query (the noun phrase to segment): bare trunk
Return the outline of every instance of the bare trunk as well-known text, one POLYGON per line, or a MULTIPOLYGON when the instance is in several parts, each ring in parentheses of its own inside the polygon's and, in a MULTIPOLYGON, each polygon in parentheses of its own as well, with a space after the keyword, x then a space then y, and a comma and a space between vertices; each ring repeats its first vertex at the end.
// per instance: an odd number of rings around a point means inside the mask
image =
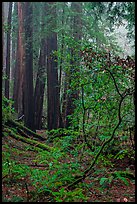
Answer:
POLYGON ((10 51, 11 35, 11 24, 12 8, 12 2, 10 2, 9 5, 8 19, 7 24, 8 24, 7 37, 7 42, 6 46, 7 44, 6 55, 6 72, 5 87, 5 97, 9 99, 9 91, 10 75, 10 51))
POLYGON ((18 18, 19 22, 18 35, 17 46, 16 59, 15 72, 14 91, 13 96, 14 102, 14 106, 16 110, 19 114, 19 115, 23 114, 24 110, 23 109, 23 95, 24 71, 24 62, 25 58, 24 51, 24 42, 23 35, 24 31, 23 22, 23 13, 22 2, 18 2, 18 18))
MULTIPOLYGON (((59 114, 60 116, 59 105, 60 102, 59 97, 59 93, 58 78, 57 59, 54 54, 53 52, 57 51, 57 32, 56 34, 53 30, 49 35, 47 39, 47 79, 47 92, 48 98, 47 102, 48 108, 47 106, 48 118, 48 130, 55 129, 57 129, 59 126, 59 114)), ((53 6, 54 4, 54 2, 48 2, 47 5, 48 14, 49 12, 51 16, 52 14, 52 25, 48 26, 50 31, 51 27, 55 29, 56 27, 56 8, 54 7, 50 7, 50 5, 53 6)))
MULTIPOLYGON (((69 74, 65 75, 67 76, 66 83, 68 83, 68 85, 67 89, 70 89, 69 95, 68 93, 63 93, 67 95, 65 96, 66 102, 65 103, 66 108, 65 117, 65 127, 67 128, 71 125, 71 121, 68 116, 72 116, 74 112, 76 107, 75 102, 79 97, 79 93, 78 88, 79 84, 78 80, 79 68, 79 60, 80 60, 79 56, 79 52, 80 46, 78 45, 76 46, 71 48, 70 51, 71 58, 70 63, 70 70, 69 74), (75 81, 75 86, 71 87, 70 84, 73 82, 71 81, 75 81)), ((76 42, 80 44, 81 36, 81 20, 80 15, 82 11, 82 8, 81 3, 76 2, 72 2, 71 6, 74 13, 72 19, 72 35, 74 38, 76 42)))
POLYGON ((9 4, 11 2, 2 2, 2 16, 3 30, 3 73, 5 72, 6 66, 6 56, 7 42, 7 33, 6 35, 7 31, 7 24, 8 18, 9 4))
POLYGON ((39 59, 39 67, 37 75, 35 90, 34 98, 35 114, 35 128, 37 129, 41 129, 42 127, 42 112, 43 108, 44 92, 45 86, 46 64, 46 50, 47 46, 46 44, 46 40, 43 39, 41 42, 41 47, 39 59))
POLYGON ((33 87, 33 46, 32 42, 33 38, 33 30, 32 25, 33 27, 32 18, 32 2, 25 2, 24 5, 24 20, 25 38, 25 66, 24 85, 24 120, 25 126, 31 129, 31 130, 35 130, 34 119, 34 106, 33 87))
POLYGON ((57 34, 55 33, 53 33, 51 37, 48 37, 47 55, 47 85, 48 103, 48 130, 55 129, 57 129, 59 126, 59 93, 58 80, 58 76, 57 63, 55 57, 53 57, 52 51, 58 50, 57 49, 57 34))

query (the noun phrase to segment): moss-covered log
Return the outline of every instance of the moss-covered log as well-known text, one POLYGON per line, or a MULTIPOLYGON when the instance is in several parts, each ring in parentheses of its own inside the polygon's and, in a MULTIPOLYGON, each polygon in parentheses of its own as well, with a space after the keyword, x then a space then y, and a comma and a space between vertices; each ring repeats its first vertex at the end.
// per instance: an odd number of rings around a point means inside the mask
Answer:
POLYGON ((6 128, 2 131, 8 132, 10 135, 12 137, 16 139, 26 143, 35 146, 33 147, 37 147, 44 150, 48 151, 52 151, 53 149, 53 148, 45 144, 43 144, 39 142, 32 139, 26 138, 20 135, 19 135, 12 130, 8 128, 6 128))
POLYGON ((47 138, 43 138, 41 135, 37 134, 31 130, 21 124, 10 119, 6 122, 6 126, 7 125, 11 127, 14 127, 18 130, 19 129, 23 131, 24 131, 24 135, 26 132, 26 135, 33 137, 32 136, 37 139, 41 141, 45 141, 46 139, 47 138))

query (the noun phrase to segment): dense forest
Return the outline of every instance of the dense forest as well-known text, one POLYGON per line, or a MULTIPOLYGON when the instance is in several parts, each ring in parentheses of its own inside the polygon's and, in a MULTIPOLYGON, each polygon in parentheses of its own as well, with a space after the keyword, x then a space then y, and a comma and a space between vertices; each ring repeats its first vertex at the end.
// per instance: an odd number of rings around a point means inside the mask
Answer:
POLYGON ((2 56, 3 60, 2 69, 2 202, 135 202, 135 2, 2 2, 2 56))

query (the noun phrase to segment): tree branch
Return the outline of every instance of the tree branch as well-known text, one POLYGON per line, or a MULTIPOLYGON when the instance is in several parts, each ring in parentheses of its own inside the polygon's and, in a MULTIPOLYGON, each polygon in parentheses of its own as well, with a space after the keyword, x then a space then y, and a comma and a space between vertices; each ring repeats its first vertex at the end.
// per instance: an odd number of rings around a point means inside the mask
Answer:
MULTIPOLYGON (((121 113, 121 109, 122 103, 124 99, 127 95, 131 95, 132 94, 129 90, 125 93, 124 91, 123 94, 120 93, 116 84, 115 86, 118 93, 121 97, 119 104, 118 111, 118 120, 119 120, 116 126, 113 131, 111 136, 108 140, 104 141, 102 146, 101 147, 101 148, 97 154, 96 155, 93 161, 89 167, 84 171, 83 175, 78 177, 79 178, 74 177, 77 179, 66 187, 69 189, 73 188, 76 184, 77 184, 83 180, 90 174, 91 174, 91 170, 95 164, 100 155, 104 148, 114 137, 115 133, 122 121, 121 113)), ((116 83, 115 80, 114 76, 113 78, 112 76, 114 83, 116 83)), ((110 75, 113 76, 113 74, 110 75)))

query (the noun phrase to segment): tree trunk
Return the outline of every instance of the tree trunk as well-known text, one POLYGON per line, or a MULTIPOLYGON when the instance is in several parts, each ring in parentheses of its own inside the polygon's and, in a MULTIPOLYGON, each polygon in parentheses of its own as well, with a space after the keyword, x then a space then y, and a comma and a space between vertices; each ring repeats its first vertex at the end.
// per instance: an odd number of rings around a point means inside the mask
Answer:
MULTIPOLYGON (((17 38, 18 32, 18 26, 13 23, 12 24, 12 33, 11 40, 12 44, 11 51, 11 80, 14 81, 15 73, 15 64, 16 60, 17 44, 17 40, 18 36, 17 38)), ((11 15, 16 16, 16 17, 14 17, 16 21, 18 21, 17 16, 18 14, 18 4, 16 1, 13 5, 13 14, 11 15)))
POLYGON ((42 112, 43 108, 44 92, 45 86, 46 64, 46 49, 47 45, 46 44, 46 40, 42 39, 41 43, 41 47, 39 59, 39 66, 37 76, 35 90, 34 98, 35 114, 35 127, 37 130, 42 128, 42 112))
POLYGON ((78 88, 79 84, 78 78, 79 72, 79 68, 80 62, 79 64, 80 59, 79 55, 80 45, 79 47, 82 34, 82 25, 80 16, 82 12, 82 3, 74 2, 72 2, 71 6, 73 13, 72 20, 72 35, 74 39, 77 44, 70 48, 70 53, 71 57, 70 64, 70 70, 68 74, 66 74, 66 84, 68 84, 68 85, 67 89, 71 89, 69 93, 63 93, 66 94, 65 99, 66 99, 65 104, 66 109, 65 114, 65 128, 67 128, 71 125, 71 121, 69 117, 67 116, 72 116, 74 112, 76 107, 75 102, 79 97, 79 92, 78 88), (70 86, 73 80, 74 82, 75 80, 75 87, 74 84, 72 89, 71 86, 70 86))
POLYGON ((52 52, 53 51, 57 50, 57 37, 56 33, 53 33, 51 37, 48 37, 48 43, 47 50, 48 48, 47 55, 47 85, 48 103, 48 130, 55 129, 57 129, 59 126, 59 94, 58 81, 58 77, 57 62, 55 61, 55 57, 53 57, 52 52))
MULTIPOLYGON (((41 43, 40 52, 38 65, 38 69, 36 81, 35 91, 34 95, 34 99, 35 117, 35 127, 37 130, 42 128, 42 114, 43 108, 44 94, 46 78, 46 69, 47 63, 46 59, 47 49, 47 40, 45 36, 43 38, 42 36, 41 43)), ((46 8, 46 3, 44 3, 44 9, 42 10, 41 19, 42 26, 41 27, 41 31, 42 35, 44 33, 44 29, 46 25, 45 26, 45 21, 44 17, 46 8)))
MULTIPOLYGON (((47 102, 48 108, 47 106, 48 118, 48 130, 55 129, 57 129, 59 126, 59 96, 58 77, 57 60, 53 52, 57 51, 57 32, 56 34, 53 30, 48 37, 47 40, 48 44, 47 42, 47 92, 48 98, 47 102)), ((52 20, 53 26, 52 24, 52 29, 56 27, 56 11, 55 7, 50 8, 50 5, 54 4, 54 2, 48 2, 47 6, 48 8, 48 10, 52 16, 52 20), (54 22, 53 20, 54 18, 54 22)), ((51 24, 49 28, 50 30, 51 28, 51 24)))
POLYGON ((35 130, 34 119, 34 105, 33 88, 33 43, 32 45, 33 39, 33 30, 32 26, 33 26, 32 16, 33 12, 32 7, 32 2, 24 2, 24 20, 25 38, 25 67, 24 86, 24 120, 25 126, 34 131, 35 130))
POLYGON ((6 35, 7 31, 7 23, 8 19, 9 5, 10 2, 2 2, 2 16, 3 30, 3 74, 5 74, 6 64, 6 56, 7 42, 7 33, 6 35))
POLYGON ((24 51, 24 42, 23 35, 24 31, 23 22, 23 7, 22 2, 18 2, 17 7, 18 5, 18 22, 19 20, 18 33, 17 45, 16 58, 15 71, 14 84, 13 97, 15 110, 17 111, 19 115, 23 114, 24 110, 23 109, 23 93, 24 69, 25 69, 24 64, 24 56, 25 58, 24 51))
POLYGON ((7 23, 8 25, 7 38, 7 42, 6 57, 6 72, 5 87, 5 97, 9 99, 9 91, 10 75, 10 51, 11 35, 11 24, 12 8, 12 2, 9 2, 9 6, 8 19, 7 23))
POLYGON ((63 95, 62 110, 62 115, 63 123, 63 127, 67 127, 66 122, 66 120, 67 116, 66 118, 67 114, 66 112, 67 108, 66 110, 67 104, 67 100, 68 102, 67 95, 68 97, 67 92, 68 88, 69 88, 67 80, 68 78, 66 72, 64 75, 64 86, 63 95))
MULTIPOLYGON (((62 110, 61 112, 62 106, 61 108, 62 103, 61 105, 61 101, 62 87, 61 89, 62 85, 62 72, 63 68, 64 54, 64 42, 65 44, 64 37, 65 35, 64 30, 62 30, 61 35, 61 40, 60 55, 60 60, 59 75, 59 99, 60 97, 59 110, 60 115, 59 118, 59 127, 64 127, 63 114, 62 110)), ((62 8, 61 13, 62 11, 61 20, 61 26, 63 27, 65 23, 65 6, 66 2, 63 2, 62 4, 62 8)))

